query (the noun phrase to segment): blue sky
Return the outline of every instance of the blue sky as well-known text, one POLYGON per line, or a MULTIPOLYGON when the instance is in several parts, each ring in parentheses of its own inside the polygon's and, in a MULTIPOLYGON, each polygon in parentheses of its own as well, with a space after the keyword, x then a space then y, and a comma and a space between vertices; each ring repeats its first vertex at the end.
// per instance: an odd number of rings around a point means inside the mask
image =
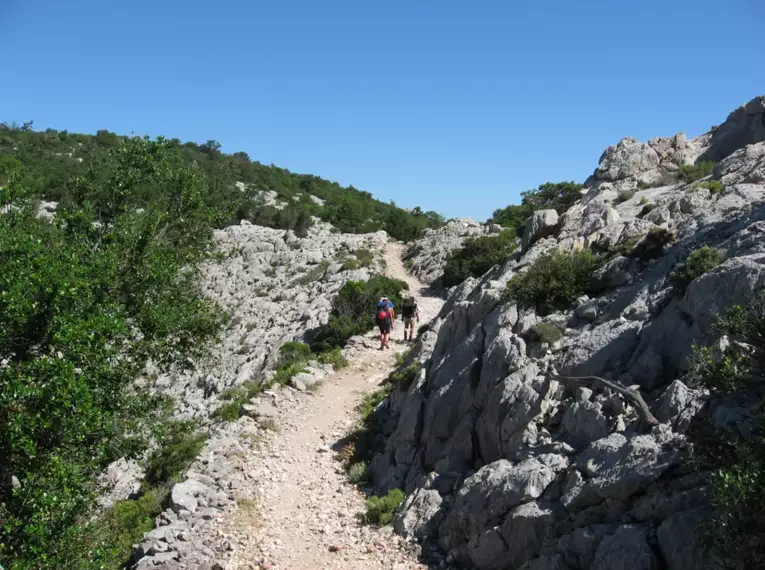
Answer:
POLYGON ((613 0, 483 1, 419 0, 376 2, 341 0, 204 1, 0 0, 0 52, 3 56, 3 86, 0 90, 0 121, 35 121, 35 127, 91 132, 104 128, 121 133, 161 135, 200 142, 216 138, 226 151, 246 150, 253 159, 351 184, 406 207, 418 205, 450 215, 485 219, 495 208, 518 201, 520 192, 546 181, 582 180, 592 172, 603 149, 626 135, 644 139, 682 131, 694 136, 723 121, 730 110, 765 91, 760 59, 765 49, 765 3, 760 0, 613 0))

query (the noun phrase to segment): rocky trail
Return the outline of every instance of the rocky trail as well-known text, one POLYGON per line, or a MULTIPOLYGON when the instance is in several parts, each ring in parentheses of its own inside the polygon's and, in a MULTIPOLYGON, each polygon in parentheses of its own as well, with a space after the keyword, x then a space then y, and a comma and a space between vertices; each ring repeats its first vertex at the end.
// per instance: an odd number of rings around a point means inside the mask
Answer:
MULTIPOLYGON (((286 570, 313 569, 401 569, 424 568, 417 560, 417 547, 385 529, 376 529, 362 524, 359 516, 364 510, 365 497, 356 487, 348 483, 346 474, 336 456, 340 443, 358 421, 356 407, 364 395, 378 388, 380 383, 395 367, 395 355, 409 348, 403 340, 403 323, 399 320, 393 333, 392 350, 380 352, 373 332, 366 336, 368 341, 352 350, 349 366, 324 379, 320 387, 311 393, 300 393, 291 389, 265 395, 260 399, 258 416, 273 426, 273 435, 259 445, 247 461, 248 477, 256 487, 252 506, 245 503, 221 523, 225 533, 238 544, 231 546, 237 552, 229 568, 286 570)), ((443 299, 428 295, 426 287, 406 272, 401 261, 402 245, 390 243, 385 252, 388 276, 407 281, 411 293, 417 296, 422 323, 427 323, 439 313, 443 299)))

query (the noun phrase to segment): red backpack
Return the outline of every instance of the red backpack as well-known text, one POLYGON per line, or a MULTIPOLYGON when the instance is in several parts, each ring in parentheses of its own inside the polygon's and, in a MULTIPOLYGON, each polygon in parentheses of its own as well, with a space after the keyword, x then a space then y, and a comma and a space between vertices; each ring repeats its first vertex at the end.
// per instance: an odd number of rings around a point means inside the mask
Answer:
POLYGON ((389 318, 389 311, 387 308, 381 307, 378 310, 377 317, 378 321, 383 321, 389 318))

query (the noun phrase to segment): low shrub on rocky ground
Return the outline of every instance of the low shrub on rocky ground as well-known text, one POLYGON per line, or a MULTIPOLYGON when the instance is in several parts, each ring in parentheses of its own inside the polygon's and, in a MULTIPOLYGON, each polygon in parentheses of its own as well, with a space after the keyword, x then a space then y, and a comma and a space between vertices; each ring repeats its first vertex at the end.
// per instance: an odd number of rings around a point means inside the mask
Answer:
POLYGON ((543 323, 539 323, 533 326, 531 330, 538 340, 543 343, 552 344, 563 338, 565 331, 557 324, 544 322, 543 323))
POLYGON ((418 362, 413 362, 407 366, 391 373, 388 380, 391 384, 398 386, 406 390, 416 378, 421 369, 421 364, 418 362))
POLYGON ((356 463, 352 464, 348 470, 348 478, 351 483, 355 485, 361 484, 367 481, 368 475, 368 463, 365 461, 361 461, 356 463))
POLYGON ((741 396, 761 402, 743 431, 738 424, 715 428, 707 417, 695 423, 690 433, 695 444, 694 451, 695 467, 704 470, 712 470, 713 503, 716 508, 715 514, 707 523, 707 539, 723 559, 723 566, 735 569, 760 567, 765 559, 765 512, 762 508, 762 498, 765 494, 765 399, 762 395, 763 367, 765 360, 765 297, 761 293, 745 306, 736 306, 717 320, 715 331, 726 339, 714 347, 694 347, 694 357, 689 374, 692 379, 709 388, 715 397, 729 402, 740 401, 741 396))
POLYGON ((569 253, 556 251, 541 256, 529 268, 526 272, 516 275, 508 282, 504 295, 505 300, 516 302, 521 308, 534 308, 539 314, 545 314, 555 310, 567 310, 575 299, 585 293, 598 262, 594 255, 588 251, 569 253))
POLYGON ((393 489, 383 496, 369 498, 366 503, 366 510, 364 518, 366 523, 384 526, 392 523, 393 514, 405 498, 404 492, 399 489, 393 489))
POLYGON ((676 289, 682 292, 693 281, 702 275, 712 270, 723 261, 724 257, 722 252, 716 249, 705 246, 691 252, 683 263, 679 264, 676 268, 670 275, 670 280, 676 289))
POLYGON ((645 261, 649 261, 661 257, 664 253, 665 247, 675 241, 674 233, 664 228, 652 228, 646 235, 641 238, 637 238, 636 242, 633 240, 629 240, 623 244, 622 250, 626 256, 636 258, 645 261))
POLYGON ((466 240, 461 248, 454 251, 450 254, 445 266, 441 282, 448 287, 457 285, 469 277, 480 277, 496 264, 506 261, 516 249, 516 232, 509 230, 505 230, 496 236, 485 236, 466 240))
POLYGON ((377 300, 383 296, 388 296, 397 308, 402 304, 401 293, 408 290, 408 284, 403 281, 377 275, 366 281, 349 281, 341 288, 333 301, 331 315, 328 323, 310 332, 312 350, 317 353, 337 347, 343 347, 351 336, 364 334, 373 329, 375 325, 375 314, 373 309, 377 300))
POLYGON ((623 190, 618 193, 617 202, 620 203, 628 201, 634 197, 635 193, 633 190, 623 190))
POLYGON ((718 194, 722 192, 724 187, 722 182, 715 180, 707 181, 698 182, 696 185, 697 188, 704 188, 709 190, 710 194, 714 195, 718 194))
POLYGON ((704 161, 693 165, 682 165, 679 170, 678 175, 679 179, 685 182, 693 182, 711 174, 715 168, 715 163, 711 161, 704 161))

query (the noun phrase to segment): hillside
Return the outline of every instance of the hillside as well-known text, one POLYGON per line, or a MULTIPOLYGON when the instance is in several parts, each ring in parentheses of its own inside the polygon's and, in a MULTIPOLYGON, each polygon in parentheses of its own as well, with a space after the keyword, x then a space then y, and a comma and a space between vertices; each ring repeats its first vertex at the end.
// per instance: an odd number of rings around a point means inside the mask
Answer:
MULTIPOLYGON (((439 567, 522 570, 691 570, 764 567, 765 529, 761 507, 765 478, 762 357, 765 197, 765 97, 759 97, 732 112, 720 126, 692 140, 682 134, 642 142, 628 138, 605 150, 594 173, 561 209, 535 209, 522 226, 516 251, 479 277, 470 277, 456 288, 411 355, 422 369, 410 385, 397 384, 366 425, 376 441, 370 475, 377 494, 403 488, 407 497, 393 518, 396 531, 418 541, 439 567)), ((433 242, 434 231, 419 244, 433 242)))
MULTIPOLYGON (((314 176, 293 173, 285 169, 251 160, 245 152, 222 153, 216 140, 200 144, 171 139, 168 146, 182 164, 198 168, 206 177, 208 192, 206 199, 216 210, 215 226, 223 227, 245 220, 257 225, 281 229, 292 229, 303 235, 314 215, 343 232, 354 233, 369 233, 382 229, 396 239, 408 241, 419 236, 426 227, 437 227, 443 223, 442 217, 434 212, 422 212, 419 208, 409 211, 377 200, 368 193, 314 176)), ((69 195, 68 181, 87 172, 89 166, 103 160, 110 150, 116 149, 126 138, 104 130, 92 135, 52 130, 37 132, 28 125, 9 125, 2 123, 0 127, 0 184, 11 171, 20 171, 20 182, 43 200, 59 202, 69 195)))

